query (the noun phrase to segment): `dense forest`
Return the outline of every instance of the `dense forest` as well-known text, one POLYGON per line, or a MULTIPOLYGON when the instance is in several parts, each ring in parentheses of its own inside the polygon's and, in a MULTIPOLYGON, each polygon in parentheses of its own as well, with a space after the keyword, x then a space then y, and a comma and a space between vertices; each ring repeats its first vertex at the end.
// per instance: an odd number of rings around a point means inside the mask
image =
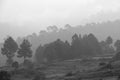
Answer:
POLYGON ((99 42, 97 38, 92 34, 85 35, 81 36, 81 35, 74 34, 71 39, 72 39, 72 42, 70 43, 67 41, 65 41, 65 42, 59 39, 58 39, 55 41, 51 43, 43 45, 44 46, 40 45, 37 49, 35 55, 36 56, 36 60, 39 62, 45 60, 45 61, 47 60, 48 62, 53 61, 57 61, 73 59, 79 59, 90 58, 100 56, 98 57, 102 56, 113 55, 117 52, 119 52, 119 47, 120 43, 119 43, 120 41, 118 40, 114 43, 113 44, 113 40, 110 36, 105 39, 107 40, 99 42))

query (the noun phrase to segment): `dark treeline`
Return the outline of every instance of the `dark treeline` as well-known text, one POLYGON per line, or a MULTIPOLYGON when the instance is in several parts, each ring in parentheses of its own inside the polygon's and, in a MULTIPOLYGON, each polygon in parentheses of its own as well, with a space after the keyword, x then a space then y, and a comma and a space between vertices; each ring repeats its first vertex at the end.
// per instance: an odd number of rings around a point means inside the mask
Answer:
POLYGON ((71 43, 70 43, 67 41, 65 41, 65 42, 60 39, 58 39, 55 41, 48 44, 42 45, 44 46, 40 45, 37 49, 35 55, 37 63, 38 62, 49 62, 60 61, 72 59, 76 59, 80 58, 81 59, 94 57, 99 56, 110 55, 114 55, 114 53, 119 52, 120 48, 120 40, 118 40, 114 43, 113 44, 113 40, 110 36, 106 38, 106 40, 99 42, 97 38, 92 34, 84 35, 83 36, 76 34, 74 34, 71 39, 72 39, 71 43))

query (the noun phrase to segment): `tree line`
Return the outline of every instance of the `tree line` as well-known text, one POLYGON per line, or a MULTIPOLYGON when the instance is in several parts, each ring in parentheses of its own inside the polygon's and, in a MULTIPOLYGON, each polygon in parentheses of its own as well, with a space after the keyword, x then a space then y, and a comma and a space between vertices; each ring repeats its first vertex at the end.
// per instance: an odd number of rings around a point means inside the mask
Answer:
POLYGON ((60 40, 62 39, 57 39, 57 40, 48 44, 42 45, 41 45, 36 49, 35 58, 36 56, 36 61, 39 62, 49 62, 60 61, 72 59, 79 59, 90 58, 98 56, 110 55, 114 55, 115 53, 120 52, 120 40, 118 40, 114 42, 113 41, 112 37, 108 36, 105 40, 101 41, 97 41, 99 40, 91 33, 87 35, 86 34, 82 36, 79 34, 74 34, 71 39, 72 39, 71 42, 65 41, 60 40))
MULTIPOLYGON (((109 35, 104 41, 98 41, 98 40, 91 32, 90 34, 86 34, 82 36, 77 34, 74 34, 71 39, 71 42, 65 41, 60 40, 62 39, 57 39, 56 41, 43 45, 39 44, 41 45, 36 49, 35 56, 36 63, 37 62, 49 62, 60 61, 72 59, 79 59, 90 58, 98 56, 110 55, 114 55, 114 53, 120 52, 120 40, 116 40, 114 43, 113 40, 109 35)), ((20 45, 17 44, 15 40, 11 37, 7 37, 9 38, 5 39, 3 46, 1 49, 1 54, 6 56, 7 58, 6 64, 9 65, 11 65, 13 63, 18 64, 13 59, 16 55, 19 58, 23 58, 24 60, 23 64, 24 63, 30 58, 33 56, 33 51, 31 49, 32 46, 30 42, 26 39, 24 39, 20 45)))

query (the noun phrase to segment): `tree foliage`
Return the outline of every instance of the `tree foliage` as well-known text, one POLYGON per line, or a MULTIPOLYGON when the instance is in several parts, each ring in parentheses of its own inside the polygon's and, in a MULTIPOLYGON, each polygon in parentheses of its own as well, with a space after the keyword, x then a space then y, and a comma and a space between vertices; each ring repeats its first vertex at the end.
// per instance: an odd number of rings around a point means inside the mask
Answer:
POLYGON ((16 69, 19 67, 19 64, 16 60, 14 63, 13 61, 12 67, 16 69))
POLYGON ((21 45, 20 46, 19 50, 18 51, 18 57, 21 57, 19 58, 23 57, 25 62, 26 57, 27 58, 28 58, 32 57, 32 53, 31 46, 32 46, 28 40, 24 39, 21 45))
POLYGON ((117 40, 114 45, 116 49, 116 52, 120 52, 120 40, 117 40))
POLYGON ((113 40, 111 36, 108 36, 106 40, 106 42, 109 46, 110 45, 113 43, 113 40))
POLYGON ((12 37, 9 37, 4 41, 3 48, 1 48, 1 53, 7 57, 8 58, 7 63, 7 64, 11 65, 9 64, 12 64, 13 60, 12 58, 14 57, 16 50, 17 52, 18 47, 17 43, 15 41, 12 37))
POLYGON ((104 55, 105 54, 111 54, 115 53, 114 47, 112 46, 113 40, 110 36, 108 37, 107 38, 105 41, 101 41, 100 44, 104 55))
MULTIPOLYGON (((58 61, 71 59, 80 58, 85 58, 92 57, 97 55, 101 55, 102 53, 102 49, 99 42, 95 36, 93 34, 85 35, 82 37, 80 34, 79 36, 76 34, 75 33, 72 37, 71 45, 68 41, 63 42, 62 40, 58 39, 57 40, 53 42, 42 46, 40 45, 36 52, 37 58, 39 55, 46 59, 49 62, 54 61, 58 61), (42 56, 41 54, 42 52, 42 56)), ((40 60, 39 58, 36 59, 40 60)))
POLYGON ((11 80, 11 75, 6 71, 0 71, 0 80, 11 80))
MULTIPOLYGON (((80 35, 82 34, 74 34, 71 38, 71 42, 65 41, 65 42, 60 39, 58 39, 50 43, 44 45, 40 45, 36 51, 36 52, 35 56, 37 57, 36 60, 38 62, 40 62, 41 59, 45 60, 46 62, 59 61, 71 59, 80 59, 78 58, 82 59, 95 57, 97 56, 110 55, 114 53, 115 53, 115 52, 114 48, 112 44, 113 44, 113 40, 112 37, 108 36, 106 39, 106 40, 100 42, 96 37, 96 36, 91 33, 90 34, 86 34, 82 36, 80 35)), ((115 46, 118 51, 120 50, 120 41, 116 41, 115 46)))

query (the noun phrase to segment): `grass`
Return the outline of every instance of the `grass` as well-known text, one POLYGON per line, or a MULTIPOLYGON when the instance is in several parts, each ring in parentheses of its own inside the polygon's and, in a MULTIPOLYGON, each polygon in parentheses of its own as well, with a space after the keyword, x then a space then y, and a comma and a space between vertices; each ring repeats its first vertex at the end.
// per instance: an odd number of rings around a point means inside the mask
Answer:
MULTIPOLYGON (((42 68, 32 69, 26 69, 24 68, 16 70, 15 74, 12 76, 12 80, 34 80, 32 79, 37 80, 39 80, 40 76, 42 77, 40 78, 45 77, 48 79, 46 80, 50 80, 54 79, 57 80, 59 78, 65 78, 65 75, 70 72, 75 75, 70 78, 74 78, 75 78, 83 76, 81 77, 84 78, 88 79, 92 78, 90 79, 99 78, 108 77, 108 78, 113 75, 113 77, 118 76, 119 73, 120 75, 120 67, 115 67, 120 65, 117 64, 119 63, 115 63, 113 64, 114 68, 112 71, 112 72, 107 71, 107 69, 103 70, 97 71, 100 67, 99 68, 99 63, 104 61, 105 62, 110 61, 106 59, 88 59, 84 60, 77 60, 65 61, 57 63, 52 64, 48 66, 43 69, 42 68), (114 72, 114 76, 113 74, 114 72)), ((67 77, 69 78, 71 77, 67 77)))

